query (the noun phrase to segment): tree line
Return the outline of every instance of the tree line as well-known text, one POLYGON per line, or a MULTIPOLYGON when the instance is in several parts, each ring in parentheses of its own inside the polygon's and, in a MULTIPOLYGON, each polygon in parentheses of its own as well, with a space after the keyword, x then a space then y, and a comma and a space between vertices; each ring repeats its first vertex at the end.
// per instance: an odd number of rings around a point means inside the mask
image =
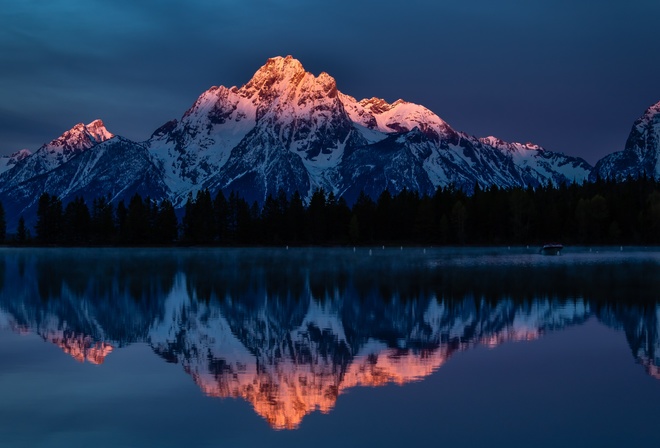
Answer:
MULTIPOLYGON (((259 245, 367 245, 371 244, 474 245, 538 244, 554 241, 575 245, 618 244, 660 244, 660 186, 657 180, 643 176, 622 182, 599 180, 590 183, 522 188, 475 187, 472 196, 452 187, 439 188, 432 196, 406 190, 394 195, 386 190, 375 200, 362 193, 351 207, 343 199, 321 189, 314 192, 306 205, 298 192, 289 196, 283 191, 267 197, 262 205, 255 202, 250 204, 234 191, 227 196, 220 192, 214 198, 207 189, 189 195, 182 211, 177 212, 169 200, 155 201, 135 194, 126 205, 124 200, 115 205, 107 198, 96 198, 89 207, 82 198, 76 198, 65 206, 58 197, 45 193, 39 198, 36 225, 33 233, 20 218, 18 229, 9 242, 19 244, 89 246, 100 245, 140 246, 200 245, 204 246, 259 245)), ((4 212, 0 205, 0 238, 5 241, 6 229, 4 212)))

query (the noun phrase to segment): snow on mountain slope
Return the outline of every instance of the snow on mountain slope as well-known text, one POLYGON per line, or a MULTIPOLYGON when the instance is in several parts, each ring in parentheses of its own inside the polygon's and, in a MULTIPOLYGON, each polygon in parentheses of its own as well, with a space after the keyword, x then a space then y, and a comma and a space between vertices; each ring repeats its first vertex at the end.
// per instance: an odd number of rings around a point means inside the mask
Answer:
POLYGON ((434 113, 422 106, 404 101, 400 99, 391 104, 382 99, 373 97, 359 101, 348 95, 340 94, 341 98, 345 108, 353 122, 369 129, 377 130, 384 133, 401 132, 407 132, 417 127, 423 132, 436 140, 442 137, 455 132, 450 126, 434 113))
POLYGON ((335 80, 323 72, 317 77, 305 71, 300 62, 290 57, 269 59, 255 74, 249 82, 240 88, 215 87, 204 93, 178 123, 169 124, 158 130, 149 141, 150 150, 163 164, 166 174, 166 182, 179 202, 187 193, 203 186, 216 190, 245 189, 246 185, 252 185, 255 191, 244 195, 262 201, 268 192, 276 192, 280 187, 291 193, 295 189, 305 192, 320 184, 329 186, 330 181, 310 181, 306 172, 317 170, 316 177, 323 177, 323 170, 340 162, 346 142, 351 139, 360 139, 360 134, 355 131, 339 100, 335 80))
POLYGON ((84 198, 88 205, 96 198, 104 196, 115 202, 122 200, 128 202, 133 195, 137 193, 144 197, 163 198, 168 196, 169 191, 162 180, 162 172, 154 163, 152 158, 145 146, 120 137, 115 137, 91 148, 45 174, 33 177, 11 188, 0 191, 0 200, 7 211, 8 218, 7 224, 11 229, 16 223, 19 216, 23 215, 26 220, 31 220, 35 215, 39 197, 45 192, 59 197, 65 204, 79 196, 84 198))
POLYGON ((508 143, 492 136, 478 140, 483 144, 497 149, 510 158, 514 164, 531 175, 541 184, 551 181, 555 186, 563 182, 572 182, 581 183, 587 180, 592 168, 585 160, 577 157, 566 156, 561 153, 548 151, 538 145, 530 143, 508 143))
POLYGON ((215 189, 244 191, 246 185, 251 185, 252 193, 245 195, 250 199, 263 201, 267 194, 275 194, 280 188, 290 194, 297 190, 304 195, 310 195, 313 188, 324 187, 331 191, 335 189, 336 181, 332 170, 341 162, 346 145, 367 143, 353 127, 340 102, 334 79, 323 72, 317 77, 305 71, 300 62, 290 57, 273 58, 257 71, 251 81, 240 89, 241 94, 249 98, 257 108, 257 126, 237 147, 224 169, 211 179, 208 185, 215 189))
POLYGON ((32 154, 30 150, 26 149, 22 149, 8 156, 4 156, 0 157, 0 174, 13 168, 19 162, 32 154))
POLYGON ((77 155, 82 153, 98 144, 115 137, 105 127, 101 120, 95 120, 87 125, 79 123, 56 139, 42 146, 34 153, 20 159, 14 164, 12 169, 7 170, 0 175, 0 191, 5 191, 31 178, 48 172, 67 162, 77 155))
POLYGON ((66 162, 76 155, 81 153, 96 145, 112 138, 114 135, 107 130, 101 120, 96 120, 87 125, 79 123, 56 139, 38 149, 32 157, 37 158, 43 163, 44 171, 48 171, 66 162))
POLYGON ((660 101, 647 109, 643 115, 634 122, 625 146, 624 150, 610 154, 598 161, 590 177, 593 181, 598 177, 606 179, 624 180, 629 177, 639 177, 645 175, 656 178, 660 178, 660 101))
MULTIPOLYGON (((544 150, 536 145, 509 144, 493 137, 478 139, 452 129, 447 123, 432 112, 422 106, 399 100, 391 104, 381 99, 374 98, 358 101, 347 95, 340 95, 345 107, 356 127, 373 146, 361 149, 360 163, 348 167, 345 171, 353 173, 353 179, 361 176, 367 184, 356 182, 339 191, 350 191, 349 196, 354 196, 359 189, 372 192, 386 188, 399 192, 403 187, 429 193, 438 187, 452 184, 470 193, 476 182, 484 188, 494 184, 503 187, 538 185, 552 183, 557 185, 563 182, 583 182, 592 168, 582 159, 544 150), (380 156, 373 148, 382 147, 387 135, 393 133, 409 133, 397 142, 415 155, 405 163, 394 164, 388 161, 387 165, 366 161, 380 156), (400 172, 416 172, 415 181, 409 176, 404 176, 408 181, 402 181, 400 172), (415 164, 419 169, 411 170, 411 163, 415 164)), ((352 182, 344 178, 347 185, 352 182)))
POLYGON ((250 100, 240 95, 236 88, 228 89, 222 86, 211 88, 200 96, 194 104, 183 116, 180 121, 169 122, 154 132, 148 143, 151 153, 163 170, 165 183, 172 192, 175 204, 180 204, 187 196, 188 192, 198 190, 205 180, 217 172, 227 161, 231 152, 256 125, 256 108, 250 100))

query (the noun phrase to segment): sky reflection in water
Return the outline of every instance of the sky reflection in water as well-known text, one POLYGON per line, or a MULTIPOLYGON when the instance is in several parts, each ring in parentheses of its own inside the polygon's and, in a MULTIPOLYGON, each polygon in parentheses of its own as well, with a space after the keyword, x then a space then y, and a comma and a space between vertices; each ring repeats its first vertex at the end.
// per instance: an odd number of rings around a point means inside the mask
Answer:
MULTIPOLYGON (((549 447, 572 435, 590 441, 648 442, 653 432, 642 424, 660 418, 660 305, 660 255, 652 250, 570 250, 558 257, 543 257, 531 249, 360 249, 140 250, 5 250, 0 261, 0 392, 5 399, 0 407, 0 436, 26 446, 86 443, 102 435, 106 444, 175 446, 191 440, 190 431, 205 421, 241 446, 279 434, 274 443, 311 440, 318 445, 318 432, 336 431, 326 443, 358 443, 397 445, 435 440, 435 426, 465 418, 481 431, 470 431, 465 422, 454 422, 445 437, 482 443, 500 438, 513 446, 543 429, 541 422, 552 422, 558 433, 544 438, 549 447), (614 415, 618 425, 601 426, 614 415), (531 344, 505 344, 512 341, 537 341, 531 344), (255 412, 268 424, 261 426, 255 412)), ((221 443, 213 430, 194 436, 198 445, 221 443)))

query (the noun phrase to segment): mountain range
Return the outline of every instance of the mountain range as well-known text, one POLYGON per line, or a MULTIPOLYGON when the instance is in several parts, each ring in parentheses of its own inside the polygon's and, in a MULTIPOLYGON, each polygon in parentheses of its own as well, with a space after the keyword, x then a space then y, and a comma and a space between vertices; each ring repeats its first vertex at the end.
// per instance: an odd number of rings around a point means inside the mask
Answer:
POLYGON ((109 132, 101 120, 76 126, 34 152, 23 150, 0 159, 0 197, 11 224, 22 214, 28 221, 34 217, 38 197, 44 192, 56 195, 66 202, 80 195, 87 200, 103 195, 115 202, 128 199, 136 193, 158 201, 168 197, 177 208, 183 207, 190 193, 209 188, 212 194, 235 191, 249 201, 263 202, 268 195, 283 190, 289 195, 297 190, 305 200, 319 187, 353 202, 362 191, 375 198, 386 189, 395 194, 405 189, 432 194, 438 187, 453 186, 469 193, 477 186, 522 187, 577 182, 598 177, 619 179, 640 174, 659 175, 658 142, 660 131, 660 102, 652 107, 634 125, 625 150, 605 157, 593 167, 581 158, 550 151, 534 144, 508 143, 495 137, 477 138, 456 130, 426 107, 400 100, 391 103, 379 98, 358 100, 339 91, 333 78, 324 72, 316 76, 306 71, 298 60, 288 56, 269 59, 243 87, 212 87, 201 95, 180 119, 170 121, 159 127, 145 142, 135 142, 109 132))

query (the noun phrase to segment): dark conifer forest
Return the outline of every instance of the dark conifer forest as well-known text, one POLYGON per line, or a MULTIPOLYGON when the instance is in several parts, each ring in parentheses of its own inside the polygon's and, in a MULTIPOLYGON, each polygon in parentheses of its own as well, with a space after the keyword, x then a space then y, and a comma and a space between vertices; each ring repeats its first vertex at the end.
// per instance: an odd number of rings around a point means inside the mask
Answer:
POLYGON ((573 245, 592 245, 623 244, 640 245, 660 243, 660 184, 654 179, 643 177, 622 182, 600 180, 591 183, 531 188, 502 189, 495 186, 487 189, 477 187, 471 196, 453 188, 438 189, 432 197, 405 190, 396 195, 385 191, 375 200, 362 193, 353 205, 322 190, 314 191, 309 204, 305 205, 300 194, 268 196, 262 205, 247 202, 236 193, 212 195, 207 189, 189 196, 182 212, 177 212, 169 200, 158 202, 136 195, 128 203, 120 202, 115 206, 106 198, 101 197, 88 204, 80 197, 64 205, 59 198, 45 193, 39 198, 36 225, 31 230, 21 218, 16 234, 6 235, 4 210, 0 207, 0 238, 10 244, 48 246, 148 246, 359 245, 383 244, 398 245, 519 245, 540 244, 550 241, 573 245))

